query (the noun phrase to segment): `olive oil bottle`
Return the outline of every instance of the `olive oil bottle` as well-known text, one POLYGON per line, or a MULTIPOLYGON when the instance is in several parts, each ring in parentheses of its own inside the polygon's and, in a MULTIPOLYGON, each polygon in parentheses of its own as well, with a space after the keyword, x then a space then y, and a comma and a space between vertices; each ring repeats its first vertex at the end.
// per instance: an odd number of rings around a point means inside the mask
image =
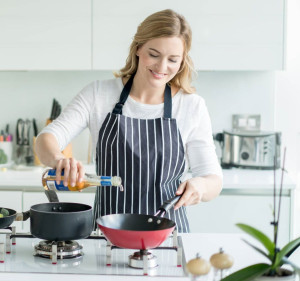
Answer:
POLYGON ((110 186, 119 187, 121 192, 123 189, 121 178, 117 176, 100 176, 89 174, 84 174, 84 177, 82 181, 75 184, 75 186, 71 186, 69 182, 67 186, 64 186, 63 181, 63 177, 64 171, 62 171, 61 176, 61 182, 57 185, 56 178, 56 170, 54 169, 48 169, 43 173, 42 180, 42 184, 45 189, 45 190, 66 191, 79 191, 86 188, 93 186, 102 186, 100 187, 110 186))

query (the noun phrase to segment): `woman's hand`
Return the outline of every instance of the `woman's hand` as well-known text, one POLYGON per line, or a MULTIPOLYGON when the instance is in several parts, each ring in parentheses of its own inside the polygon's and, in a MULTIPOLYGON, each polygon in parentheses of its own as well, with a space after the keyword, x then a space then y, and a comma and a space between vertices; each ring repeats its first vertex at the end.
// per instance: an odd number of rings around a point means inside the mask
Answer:
POLYGON ((205 182, 203 178, 201 177, 196 177, 185 181, 180 184, 176 192, 176 195, 180 195, 183 194, 179 201, 178 201, 174 207, 174 210, 178 209, 182 206, 185 206, 197 204, 202 201, 203 195, 206 190, 205 182))
POLYGON ((61 180, 61 174, 62 170, 64 170, 63 181, 64 186, 68 186, 68 182, 70 182, 70 184, 73 188, 77 182, 81 182, 83 180, 84 174, 84 168, 81 162, 76 160, 75 158, 61 158, 63 159, 58 159, 55 166, 56 170, 56 180, 57 184, 59 184, 61 180))
POLYGON ((82 163, 73 158, 66 158, 64 154, 63 155, 61 151, 58 143, 56 138, 53 134, 49 133, 40 134, 36 140, 35 146, 35 150, 41 162, 47 166, 51 167, 56 169, 56 181, 58 185, 61 181, 61 172, 64 168, 64 179, 63 183, 66 187, 69 181, 71 186, 75 186, 76 182, 82 182, 84 175, 84 169, 82 163))
POLYGON ((179 201, 178 201, 174 207, 174 210, 178 209, 182 206, 185 206, 197 204, 202 201, 206 202, 211 200, 219 195, 222 189, 222 177, 215 175, 206 175, 208 176, 198 177, 192 178, 181 183, 176 191, 176 195, 180 195, 183 194, 179 201))

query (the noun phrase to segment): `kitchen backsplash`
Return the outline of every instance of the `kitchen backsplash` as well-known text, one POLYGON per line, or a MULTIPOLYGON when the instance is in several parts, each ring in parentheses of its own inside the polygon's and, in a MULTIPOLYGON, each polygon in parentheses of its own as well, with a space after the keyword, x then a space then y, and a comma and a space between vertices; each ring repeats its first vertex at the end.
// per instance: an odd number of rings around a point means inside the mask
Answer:
MULTIPOLYGON (((82 88, 93 80, 113 78, 112 71, 47 71, 17 72, 0 72, 0 101, 1 106, 0 121, 0 128, 5 128, 6 124, 9 124, 11 133, 15 134, 15 126, 18 118, 29 119, 36 118, 39 131, 40 131, 50 116, 53 97, 64 107, 82 88)), ((216 132, 231 128, 231 118, 232 114, 242 113, 247 114, 249 113, 261 115, 261 127, 265 130, 274 130, 274 98, 275 76, 274 72, 250 72, 219 71, 213 72, 198 72, 197 80, 194 83, 198 93, 205 99, 211 116, 213 131, 216 132)), ((86 130, 73 140, 73 153, 75 157, 83 161, 87 161, 89 134, 88 130, 86 130)))

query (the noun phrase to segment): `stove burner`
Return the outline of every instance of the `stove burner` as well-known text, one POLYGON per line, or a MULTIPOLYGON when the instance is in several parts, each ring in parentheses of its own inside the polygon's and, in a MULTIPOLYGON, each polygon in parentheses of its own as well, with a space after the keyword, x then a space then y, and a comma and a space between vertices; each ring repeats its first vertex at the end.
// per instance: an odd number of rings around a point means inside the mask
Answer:
POLYGON ((148 268, 153 268, 158 266, 157 259, 157 257, 150 252, 146 250, 141 250, 138 252, 134 252, 134 254, 129 256, 129 266, 135 268, 143 269, 145 266, 144 262, 145 263, 146 263, 148 268))
POLYGON ((57 245, 58 252, 70 252, 76 250, 80 249, 78 248, 83 248, 75 241, 60 241, 56 242, 48 241, 41 241, 38 245, 39 247, 42 251, 51 252, 53 243, 54 244, 58 244, 57 245))
MULTIPOLYGON (((148 269, 152 269, 158 266, 157 257, 153 255, 147 250, 141 250, 138 252, 136 252, 128 257, 129 265, 131 267, 139 269, 143 269, 143 274, 148 276, 148 269)), ((178 237, 177 230, 174 230, 173 233, 172 242, 173 242, 171 246, 161 246, 152 250, 175 250, 177 253, 177 267, 182 267, 182 261, 183 263, 182 256, 183 252, 182 243, 181 237, 178 237)), ((112 243, 107 239, 106 250, 106 265, 111 267, 112 263, 112 249, 121 249, 116 246, 112 245, 112 243)))
POLYGON ((39 244, 34 247, 35 252, 34 255, 39 257, 48 258, 52 259, 52 263, 55 264, 57 263, 57 258, 60 259, 67 259, 78 258, 82 256, 83 254, 82 250, 82 246, 80 245, 75 241, 57 241, 59 242, 51 241, 41 241, 39 244))

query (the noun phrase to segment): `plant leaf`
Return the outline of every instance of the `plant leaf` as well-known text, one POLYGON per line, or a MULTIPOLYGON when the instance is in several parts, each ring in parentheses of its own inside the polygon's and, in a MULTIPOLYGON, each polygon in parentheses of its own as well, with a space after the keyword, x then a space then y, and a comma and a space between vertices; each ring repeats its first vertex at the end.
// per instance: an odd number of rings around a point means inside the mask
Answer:
POLYGON ((259 230, 248 225, 239 223, 237 224, 236 224, 239 228, 253 237, 263 244, 263 245, 268 251, 271 257, 274 254, 275 250, 275 246, 274 242, 271 241, 269 237, 268 237, 263 233, 259 230))
POLYGON ((294 251, 296 246, 296 249, 300 244, 300 237, 290 242, 281 249, 277 254, 275 262, 272 267, 273 268, 275 268, 279 266, 284 256, 293 250, 294 251))
POLYGON ((269 254, 269 255, 259 248, 253 245, 249 242, 244 239, 242 239, 244 242, 253 248, 267 258, 272 262, 273 260, 273 255, 269 254))
POLYGON ((255 264, 242 269, 231 274, 223 279, 221 280, 224 281, 235 281, 239 280, 248 281, 252 280, 257 277, 262 275, 266 272, 271 268, 271 265, 263 263, 259 263, 261 264, 255 264))
POLYGON ((288 259, 287 257, 283 257, 282 262, 283 260, 283 263, 291 265, 299 277, 300 277, 300 268, 292 262, 288 260, 288 259))
POLYGON ((295 247, 291 249, 285 256, 288 257, 292 254, 293 254, 294 251, 300 246, 300 242, 294 246, 295 247))

